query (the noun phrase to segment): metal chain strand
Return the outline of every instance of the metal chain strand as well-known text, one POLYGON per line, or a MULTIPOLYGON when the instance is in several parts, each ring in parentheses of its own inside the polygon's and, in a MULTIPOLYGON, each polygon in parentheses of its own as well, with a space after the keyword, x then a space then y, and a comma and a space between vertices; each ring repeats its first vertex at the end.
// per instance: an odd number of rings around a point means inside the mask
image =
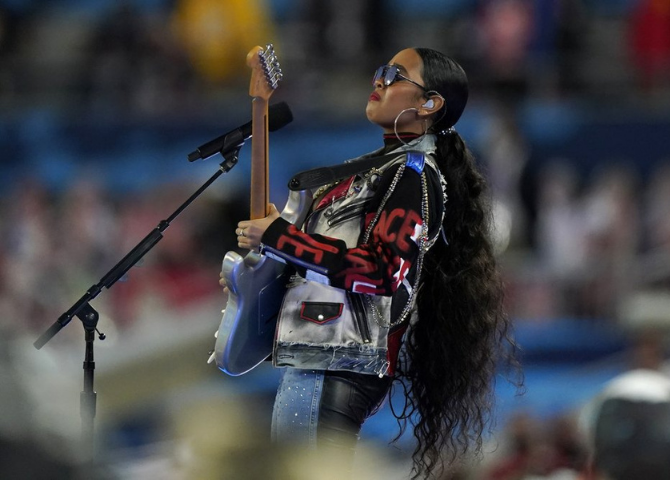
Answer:
POLYGON ((378 221, 385 206, 388 201, 405 169, 405 163, 403 162, 398 169, 394 177, 390 186, 382 200, 374 218, 369 225, 366 231, 362 240, 362 243, 366 244, 369 240, 370 235, 375 226, 378 221))
MULTIPOLYGON (((416 278, 411 290, 407 301, 398 319, 394 322, 389 321, 388 325, 382 324, 382 315, 377 306, 373 301, 369 293, 364 295, 372 313, 373 318, 378 325, 383 328, 390 328, 402 323, 410 313, 414 303, 414 299, 415 295, 418 290, 422 268, 424 255, 434 242, 429 242, 428 234, 429 214, 428 192, 427 183, 425 172, 421 172, 422 199, 422 222, 421 233, 419 237, 419 253, 417 264, 416 278)), ((375 217, 368 227, 363 238, 363 243, 367 243, 370 235, 379 218, 384 207, 394 190, 405 169, 405 163, 402 163, 397 172, 378 209, 375 217)))

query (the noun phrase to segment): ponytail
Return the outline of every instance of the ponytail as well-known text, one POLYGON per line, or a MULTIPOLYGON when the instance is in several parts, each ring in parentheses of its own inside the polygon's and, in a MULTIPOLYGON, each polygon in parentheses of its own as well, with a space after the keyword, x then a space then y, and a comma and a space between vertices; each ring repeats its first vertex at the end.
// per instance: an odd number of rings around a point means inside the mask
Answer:
POLYGON ((485 197, 485 181, 475 164, 474 158, 457 132, 453 131, 438 136, 436 161, 446 180, 448 201, 442 227, 448 243, 439 239, 425 256, 421 284, 417 298, 418 320, 409 330, 398 376, 408 390, 408 407, 398 418, 403 432, 407 419, 412 422, 418 443, 413 454, 415 478, 429 475, 445 461, 450 465, 462 454, 472 451, 480 453, 482 445, 482 434, 489 423, 493 402, 492 390, 496 366, 503 341, 514 342, 508 338, 509 321, 503 310, 503 287, 498 274, 489 232, 490 209, 485 197))

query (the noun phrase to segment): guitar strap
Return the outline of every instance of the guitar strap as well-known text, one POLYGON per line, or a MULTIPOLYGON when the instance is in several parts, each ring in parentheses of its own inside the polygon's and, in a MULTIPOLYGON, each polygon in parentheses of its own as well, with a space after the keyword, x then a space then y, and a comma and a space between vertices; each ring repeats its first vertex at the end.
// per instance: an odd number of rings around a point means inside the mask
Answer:
POLYGON ((367 158, 333 166, 321 167, 301 172, 297 174, 289 181, 288 188, 293 191, 310 189, 326 185, 381 166, 398 157, 398 152, 367 158))

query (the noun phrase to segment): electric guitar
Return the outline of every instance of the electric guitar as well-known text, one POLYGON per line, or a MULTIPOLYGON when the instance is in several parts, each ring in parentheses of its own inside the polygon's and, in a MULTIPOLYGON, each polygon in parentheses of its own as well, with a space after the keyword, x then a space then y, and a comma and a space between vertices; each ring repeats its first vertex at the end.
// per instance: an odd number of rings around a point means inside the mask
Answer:
MULTIPOLYGON (((243 257, 232 250, 225 255, 222 265, 222 274, 229 292, 228 299, 216 337, 213 356, 219 369, 232 376, 242 375, 257 366, 271 355, 277 319, 289 275, 284 264, 252 251, 243 257)), ((252 69, 249 93, 252 98, 251 194, 250 219, 264 218, 269 212, 268 101, 283 76, 271 43, 263 49, 258 45, 247 54, 247 65, 252 69)), ((301 226, 307 214, 312 197, 306 192, 291 192, 281 216, 292 223, 301 226)))

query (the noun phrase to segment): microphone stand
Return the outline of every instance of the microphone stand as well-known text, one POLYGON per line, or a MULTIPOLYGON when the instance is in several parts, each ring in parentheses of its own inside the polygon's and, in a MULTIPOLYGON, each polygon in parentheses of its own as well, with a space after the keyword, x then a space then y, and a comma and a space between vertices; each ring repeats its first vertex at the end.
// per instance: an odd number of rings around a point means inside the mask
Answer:
POLYGON ((84 295, 65 312, 34 343, 35 348, 40 349, 76 316, 82 321, 85 333, 85 357, 83 365, 84 373, 84 389, 81 393, 80 400, 80 410, 82 421, 82 442, 87 454, 94 454, 94 420, 96 413, 96 405, 97 395, 94 389, 94 332, 98 333, 100 340, 104 340, 106 336, 97 330, 97 325, 99 314, 89 303, 101 292, 103 287, 109 289, 117 281, 163 238, 163 233, 174 219, 184 210, 207 188, 221 175, 230 171, 238 162, 240 150, 244 143, 244 139, 237 138, 233 144, 224 145, 220 152, 224 159, 217 171, 165 220, 163 220, 120 261, 96 284, 89 288, 84 295))

